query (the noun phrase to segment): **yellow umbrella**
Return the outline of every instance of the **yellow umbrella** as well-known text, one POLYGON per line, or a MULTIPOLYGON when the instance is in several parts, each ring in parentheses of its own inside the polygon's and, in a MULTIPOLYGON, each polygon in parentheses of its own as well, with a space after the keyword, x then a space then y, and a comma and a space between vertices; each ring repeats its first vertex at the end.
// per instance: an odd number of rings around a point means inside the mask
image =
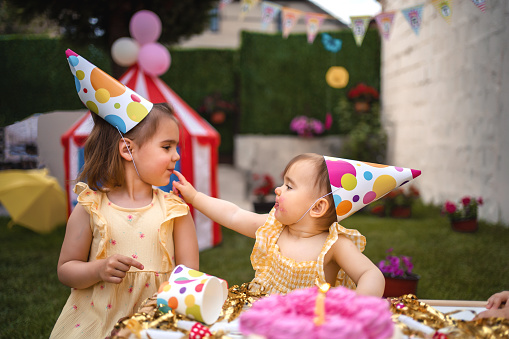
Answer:
POLYGON ((65 193, 55 178, 48 175, 46 168, 41 170, 8 170, 0 171, 0 202, 6 209, 9 213, 12 219, 9 223, 9 228, 14 224, 21 225, 40 233, 48 233, 58 226, 66 222, 66 202, 65 193))

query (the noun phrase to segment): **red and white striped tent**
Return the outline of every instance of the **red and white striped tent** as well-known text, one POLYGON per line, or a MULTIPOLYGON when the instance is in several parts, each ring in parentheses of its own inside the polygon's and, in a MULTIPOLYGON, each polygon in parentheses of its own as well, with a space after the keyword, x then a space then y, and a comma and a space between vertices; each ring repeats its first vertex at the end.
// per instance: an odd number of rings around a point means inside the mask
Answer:
MULTIPOLYGON (((218 148, 220 141, 219 133, 166 84, 158 77, 147 75, 135 65, 128 69, 126 73, 120 77, 119 81, 153 103, 168 102, 174 109, 175 113, 181 124, 180 150, 181 158, 177 164, 177 168, 197 190, 213 197, 218 197, 217 169, 218 157, 218 148)), ((68 183, 76 178, 83 163, 83 151, 84 143, 93 125, 92 119, 89 112, 62 136, 62 143, 64 147, 64 155, 66 179, 66 190, 68 194, 69 212, 76 204, 76 194, 72 192, 73 186, 68 183)), ((197 231, 200 250, 212 247, 221 242, 221 230, 219 225, 213 222, 202 214, 191 207, 193 217, 197 231)), ((171 188, 171 184, 162 189, 167 191, 171 188)))

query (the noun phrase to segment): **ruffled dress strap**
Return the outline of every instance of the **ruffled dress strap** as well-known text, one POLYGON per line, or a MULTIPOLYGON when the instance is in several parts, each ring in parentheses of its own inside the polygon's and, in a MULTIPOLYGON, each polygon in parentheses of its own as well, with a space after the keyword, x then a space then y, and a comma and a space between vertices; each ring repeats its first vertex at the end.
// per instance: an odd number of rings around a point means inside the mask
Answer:
POLYGON ((250 259, 254 270, 256 271, 267 265, 270 265, 270 262, 268 254, 271 247, 278 241, 279 236, 283 229, 283 225, 275 219, 275 207, 270 212, 265 224, 258 228, 256 232, 256 240, 252 252, 250 259))
POLYGON ((174 219, 188 214, 190 209, 188 205, 179 197, 172 192, 165 192, 160 189, 156 189, 154 192, 161 205, 165 207, 165 217, 161 224, 159 234, 159 240, 166 254, 163 260, 163 265, 167 264, 171 271, 174 265, 171 257, 174 252, 174 246, 173 241, 168 241, 168 239, 172 238, 173 228, 173 223, 174 219))
MULTIPOLYGON (((329 227, 329 234, 323 246, 320 254, 317 260, 317 264, 320 280, 325 281, 324 269, 323 268, 325 256, 330 249, 337 240, 340 235, 342 235, 351 240, 358 249, 362 252, 364 251, 366 244, 366 238, 358 231, 354 229, 348 229, 342 226, 337 221, 329 227)), ((336 280, 336 286, 344 286, 354 290, 356 286, 352 279, 346 274, 342 268, 340 268, 336 280)))
POLYGON ((97 254, 96 255, 96 259, 101 259, 106 258, 106 245, 110 239, 106 220, 100 210, 101 203, 107 193, 98 192, 91 189, 89 187, 86 183, 78 182, 74 188, 74 192, 78 194, 77 201, 85 210, 90 216, 90 223, 91 231, 94 232, 94 227, 99 232, 101 240, 99 241, 97 254))

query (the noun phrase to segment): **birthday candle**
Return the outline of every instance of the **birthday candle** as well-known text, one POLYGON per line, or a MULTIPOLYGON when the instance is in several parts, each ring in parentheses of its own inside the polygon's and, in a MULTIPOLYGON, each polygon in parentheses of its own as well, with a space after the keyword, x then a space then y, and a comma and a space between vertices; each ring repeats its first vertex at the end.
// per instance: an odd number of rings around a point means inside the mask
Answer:
POLYGON ((318 286, 319 288, 318 294, 316 299, 315 310, 315 317, 313 320, 315 325, 317 326, 321 326, 325 321, 325 303, 326 293, 330 288, 330 284, 326 283, 323 284, 318 286))

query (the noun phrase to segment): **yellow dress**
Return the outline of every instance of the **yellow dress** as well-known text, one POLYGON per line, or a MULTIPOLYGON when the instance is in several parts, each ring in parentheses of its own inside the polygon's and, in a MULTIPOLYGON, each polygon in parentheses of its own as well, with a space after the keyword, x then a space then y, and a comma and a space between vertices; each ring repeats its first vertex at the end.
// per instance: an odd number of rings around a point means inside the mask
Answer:
POLYGON ((122 208, 110 202, 106 194, 91 190, 85 183, 78 183, 74 189, 78 195, 78 201, 90 215, 90 226, 93 233, 93 239, 88 261, 106 258, 114 254, 121 254, 132 257, 144 265, 144 271, 132 267, 120 284, 100 282, 86 289, 71 289, 71 293, 53 329, 50 338, 104 338, 109 335, 117 321, 121 318, 135 313, 143 301, 157 292, 160 284, 168 280, 175 264, 174 257, 173 231, 174 219, 189 214, 189 207, 178 197, 172 193, 168 193, 154 188, 152 204, 139 208, 122 208))
MULTIPOLYGON (((366 243, 365 237, 360 234, 357 230, 348 229, 343 227, 336 222, 329 227, 329 234, 316 261, 303 261, 299 262, 281 255, 277 241, 285 226, 274 218, 275 209, 273 208, 268 217, 264 225, 259 228, 256 233, 256 241, 251 256, 251 262, 255 272, 255 276, 250 285, 251 291, 256 292, 260 290, 270 294, 285 294, 297 289, 314 286, 317 277, 320 284, 326 283, 323 265, 325 255, 337 240, 339 235, 343 235, 349 239, 358 247, 360 251, 364 250, 366 243)), ((335 286, 343 286, 355 290, 356 286, 352 279, 345 273, 343 269, 340 269, 337 276, 335 286)))

